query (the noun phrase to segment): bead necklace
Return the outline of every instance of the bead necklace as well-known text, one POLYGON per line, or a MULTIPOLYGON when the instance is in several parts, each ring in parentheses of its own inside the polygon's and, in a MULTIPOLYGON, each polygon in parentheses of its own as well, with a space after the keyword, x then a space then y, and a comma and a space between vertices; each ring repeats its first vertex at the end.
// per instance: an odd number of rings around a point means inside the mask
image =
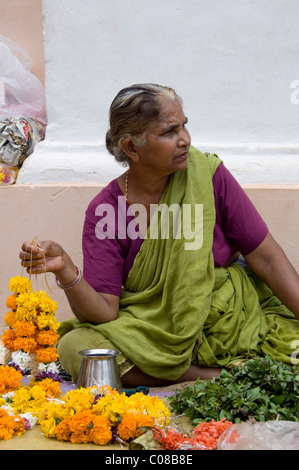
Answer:
POLYGON ((128 190, 128 178, 129 170, 127 170, 125 180, 125 198, 127 202, 128 190))

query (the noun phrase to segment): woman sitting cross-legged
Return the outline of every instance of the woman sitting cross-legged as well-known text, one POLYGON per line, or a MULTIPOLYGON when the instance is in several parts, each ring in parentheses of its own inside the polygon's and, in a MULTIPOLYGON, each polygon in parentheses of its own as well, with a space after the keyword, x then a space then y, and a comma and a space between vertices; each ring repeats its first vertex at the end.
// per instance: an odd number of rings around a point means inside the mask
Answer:
POLYGON ((77 351, 90 348, 113 349, 118 350, 117 361, 124 386, 158 386, 199 378, 211 378, 220 374, 221 368, 229 368, 252 357, 268 355, 291 365, 295 341, 299 339, 299 277, 281 248, 269 233, 267 226, 240 186, 217 156, 204 154, 192 146, 181 99, 173 89, 153 84, 140 84, 121 90, 113 101, 110 110, 110 128, 106 137, 107 150, 129 169, 111 182, 92 200, 87 209, 83 230, 83 276, 73 263, 71 257, 58 243, 51 241, 38 242, 39 247, 24 241, 20 255, 23 265, 34 274, 49 271, 55 274, 59 286, 64 288, 75 318, 61 322, 58 352, 62 366, 77 380, 81 359, 77 351))

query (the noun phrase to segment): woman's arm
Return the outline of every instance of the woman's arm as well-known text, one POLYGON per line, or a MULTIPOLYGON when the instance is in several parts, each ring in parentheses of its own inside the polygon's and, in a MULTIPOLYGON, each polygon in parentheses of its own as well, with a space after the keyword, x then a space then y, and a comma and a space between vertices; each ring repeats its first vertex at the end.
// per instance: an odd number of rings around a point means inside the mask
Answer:
MULTIPOLYGON (((37 245, 30 242, 23 243, 20 254, 21 264, 32 274, 40 274, 45 272, 52 272, 56 277, 62 286, 70 284, 77 278, 78 271, 76 267, 69 256, 60 245, 52 241, 39 241, 37 245)), ((119 306, 119 297, 113 295, 98 293, 83 278, 75 286, 70 289, 65 291, 68 300, 74 314, 80 322, 103 323, 116 319, 118 314, 119 306)))
POLYGON ((299 277, 296 271, 288 259, 286 255, 280 246, 275 240, 269 232, 268 234, 262 243, 252 252, 244 257, 249 267, 263 280, 264 280, 273 292, 282 302, 288 309, 292 311, 299 321, 299 277))

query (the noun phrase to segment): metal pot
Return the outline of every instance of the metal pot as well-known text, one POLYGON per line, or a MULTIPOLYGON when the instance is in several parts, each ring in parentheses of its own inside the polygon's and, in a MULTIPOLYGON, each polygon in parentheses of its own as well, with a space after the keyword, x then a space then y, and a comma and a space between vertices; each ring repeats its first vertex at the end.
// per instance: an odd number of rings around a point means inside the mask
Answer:
POLYGON ((91 387, 95 385, 99 386, 103 386, 107 385, 121 393, 123 392, 123 389, 118 368, 116 361, 116 357, 119 351, 102 349, 88 349, 79 351, 78 354, 82 356, 81 366, 77 382, 76 384, 78 388, 83 387, 91 387))

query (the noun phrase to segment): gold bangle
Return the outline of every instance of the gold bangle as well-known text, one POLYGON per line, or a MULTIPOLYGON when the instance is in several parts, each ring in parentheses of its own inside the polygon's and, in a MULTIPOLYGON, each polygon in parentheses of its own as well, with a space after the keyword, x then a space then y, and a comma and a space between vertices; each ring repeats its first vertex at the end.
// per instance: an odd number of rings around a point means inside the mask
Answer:
POLYGON ((73 288, 74 287, 80 282, 82 278, 82 274, 81 269, 76 266, 77 272, 78 273, 76 279, 72 282, 68 284, 61 284, 57 277, 56 278, 56 282, 57 286, 64 290, 68 290, 73 288))

